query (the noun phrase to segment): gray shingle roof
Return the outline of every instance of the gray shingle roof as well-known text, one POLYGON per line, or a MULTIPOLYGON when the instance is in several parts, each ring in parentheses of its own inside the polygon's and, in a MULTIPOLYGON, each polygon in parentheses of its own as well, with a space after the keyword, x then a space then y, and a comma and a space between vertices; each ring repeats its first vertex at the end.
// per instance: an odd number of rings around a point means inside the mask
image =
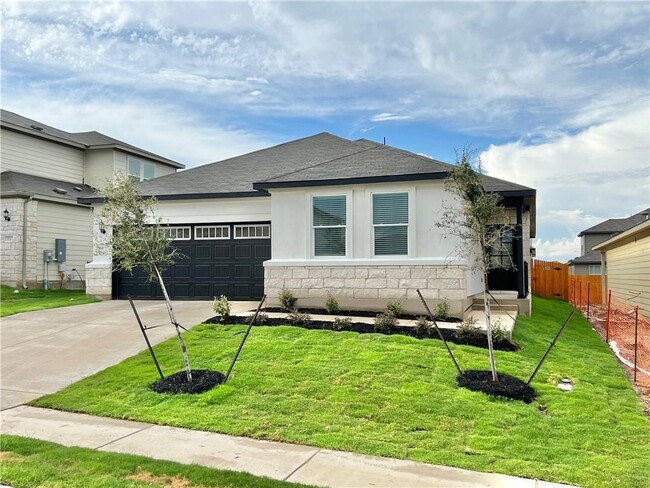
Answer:
MULTIPOLYGON (((266 195, 265 189, 292 186, 315 186, 321 184, 344 184, 358 182, 440 179, 446 176, 453 165, 434 160, 417 154, 363 139, 352 141, 326 133, 315 135, 251 153, 206 165, 141 183, 139 187, 144 195, 154 195, 162 199, 231 196, 266 195)), ((534 196, 535 190, 527 187, 484 175, 485 188, 490 191, 509 192, 521 192, 534 196)))
POLYGON ((3 197, 18 196, 38 196, 56 198, 62 200, 68 200, 72 203, 76 203, 78 198, 86 198, 96 196, 95 192, 90 186, 79 183, 73 183, 20 173, 12 171, 5 171, 0 174, 0 193, 3 197), (56 188, 66 192, 55 191, 56 188))
POLYGON ((38 137, 53 139, 72 145, 81 149, 89 149, 111 147, 120 149, 152 159, 177 168, 185 168, 183 164, 177 162, 105 135, 95 131, 75 133, 67 132, 47 125, 37 121, 6 110, 0 110, 0 119, 2 126, 38 137))
POLYGON ((584 255, 580 256, 569 261, 570 264, 601 264, 601 252, 592 250, 584 255))
POLYGON ((627 218, 611 219, 607 220, 580 232, 577 236, 581 236, 585 234, 613 234, 623 232, 645 221, 650 212, 650 207, 644 210, 627 218))

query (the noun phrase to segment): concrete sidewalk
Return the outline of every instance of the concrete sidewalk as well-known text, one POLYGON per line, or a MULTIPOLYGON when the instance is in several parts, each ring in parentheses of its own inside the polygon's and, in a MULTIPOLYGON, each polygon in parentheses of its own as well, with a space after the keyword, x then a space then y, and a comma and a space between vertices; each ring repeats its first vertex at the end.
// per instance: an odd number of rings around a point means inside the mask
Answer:
POLYGON ((271 478, 320 486, 339 487, 383 487, 506 488, 556 488, 569 486, 498 474, 480 473, 462 469, 321 449, 314 447, 242 438, 213 433, 147 424, 23 406, 2 411, 1 433, 37 438, 66 445, 83 447, 104 451, 141 455, 157 459, 250 473, 271 478))

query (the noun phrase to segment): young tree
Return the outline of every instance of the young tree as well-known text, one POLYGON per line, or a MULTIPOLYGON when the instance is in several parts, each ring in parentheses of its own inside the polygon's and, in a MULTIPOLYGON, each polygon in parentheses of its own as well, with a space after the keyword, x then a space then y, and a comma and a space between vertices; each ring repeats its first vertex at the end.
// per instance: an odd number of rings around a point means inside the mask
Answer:
POLYGON ((157 281, 161 287, 165 300, 171 324, 175 327, 178 340, 183 354, 188 382, 192 382, 192 372, 185 344, 180 330, 181 326, 176 320, 171 302, 161 273, 165 266, 171 265, 180 255, 176 249, 170 249, 170 239, 166 237, 160 217, 156 215, 155 207, 158 201, 153 197, 144 198, 140 196, 131 179, 122 174, 107 182, 102 194, 106 201, 99 215, 100 225, 110 229, 110 233, 98 246, 112 252, 114 269, 131 271, 137 267, 143 268, 151 281, 157 281))
POLYGON ((445 188, 456 197, 454 204, 445 205, 442 218, 437 226, 446 229, 450 235, 457 237, 460 244, 457 250, 458 256, 467 259, 471 269, 481 274, 483 282, 483 297, 485 309, 489 357, 493 381, 498 381, 494 355, 488 280, 488 274, 491 269, 502 267, 502 263, 491 259, 494 251, 508 255, 508 251, 502 243, 502 237, 514 229, 501 202, 501 196, 496 193, 486 192, 484 188, 481 162, 478 158, 476 168, 471 164, 476 152, 469 147, 464 147, 460 154, 456 149, 456 165, 445 181, 445 188))

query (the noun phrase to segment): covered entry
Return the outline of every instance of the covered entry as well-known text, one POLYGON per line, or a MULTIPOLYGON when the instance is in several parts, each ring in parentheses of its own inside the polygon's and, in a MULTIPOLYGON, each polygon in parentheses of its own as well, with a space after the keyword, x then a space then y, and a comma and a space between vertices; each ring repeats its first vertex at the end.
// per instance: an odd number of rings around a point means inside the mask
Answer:
MULTIPOLYGON (((259 299, 263 295, 264 283, 263 262, 271 258, 270 223, 204 224, 169 226, 167 231, 175 246, 183 256, 176 261, 175 265, 168 267, 163 274, 164 281, 171 298, 189 300, 210 300, 223 294, 232 300, 242 300, 259 299)), ((114 272, 113 294, 115 298, 126 298, 128 294, 137 299, 162 299, 161 287, 156 282, 148 282, 147 278, 141 270, 137 269, 132 274, 126 271, 114 272)))

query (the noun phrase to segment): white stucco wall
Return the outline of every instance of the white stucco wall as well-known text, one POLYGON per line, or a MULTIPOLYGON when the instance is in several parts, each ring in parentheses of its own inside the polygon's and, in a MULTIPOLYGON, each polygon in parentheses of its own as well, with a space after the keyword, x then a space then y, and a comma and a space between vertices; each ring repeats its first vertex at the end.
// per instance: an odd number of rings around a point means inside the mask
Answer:
POLYGON ((268 266, 300 264, 322 265, 330 263, 349 264, 464 264, 456 255, 457 247, 453 238, 445 238, 445 232, 434 224, 441 219, 443 202, 450 200, 442 181, 420 183, 359 185, 346 187, 337 186, 302 189, 272 190, 272 260, 268 262, 268 266), (409 192, 409 256, 389 257, 377 257, 373 256, 372 197, 373 192, 409 192), (346 194, 348 215, 347 232, 347 256, 339 258, 321 258, 313 256, 311 213, 311 198, 315 195, 331 195, 346 194))
POLYGON ((159 201, 156 211, 165 224, 222 223, 271 221, 271 197, 252 197, 248 198, 195 199, 189 200, 159 201))

